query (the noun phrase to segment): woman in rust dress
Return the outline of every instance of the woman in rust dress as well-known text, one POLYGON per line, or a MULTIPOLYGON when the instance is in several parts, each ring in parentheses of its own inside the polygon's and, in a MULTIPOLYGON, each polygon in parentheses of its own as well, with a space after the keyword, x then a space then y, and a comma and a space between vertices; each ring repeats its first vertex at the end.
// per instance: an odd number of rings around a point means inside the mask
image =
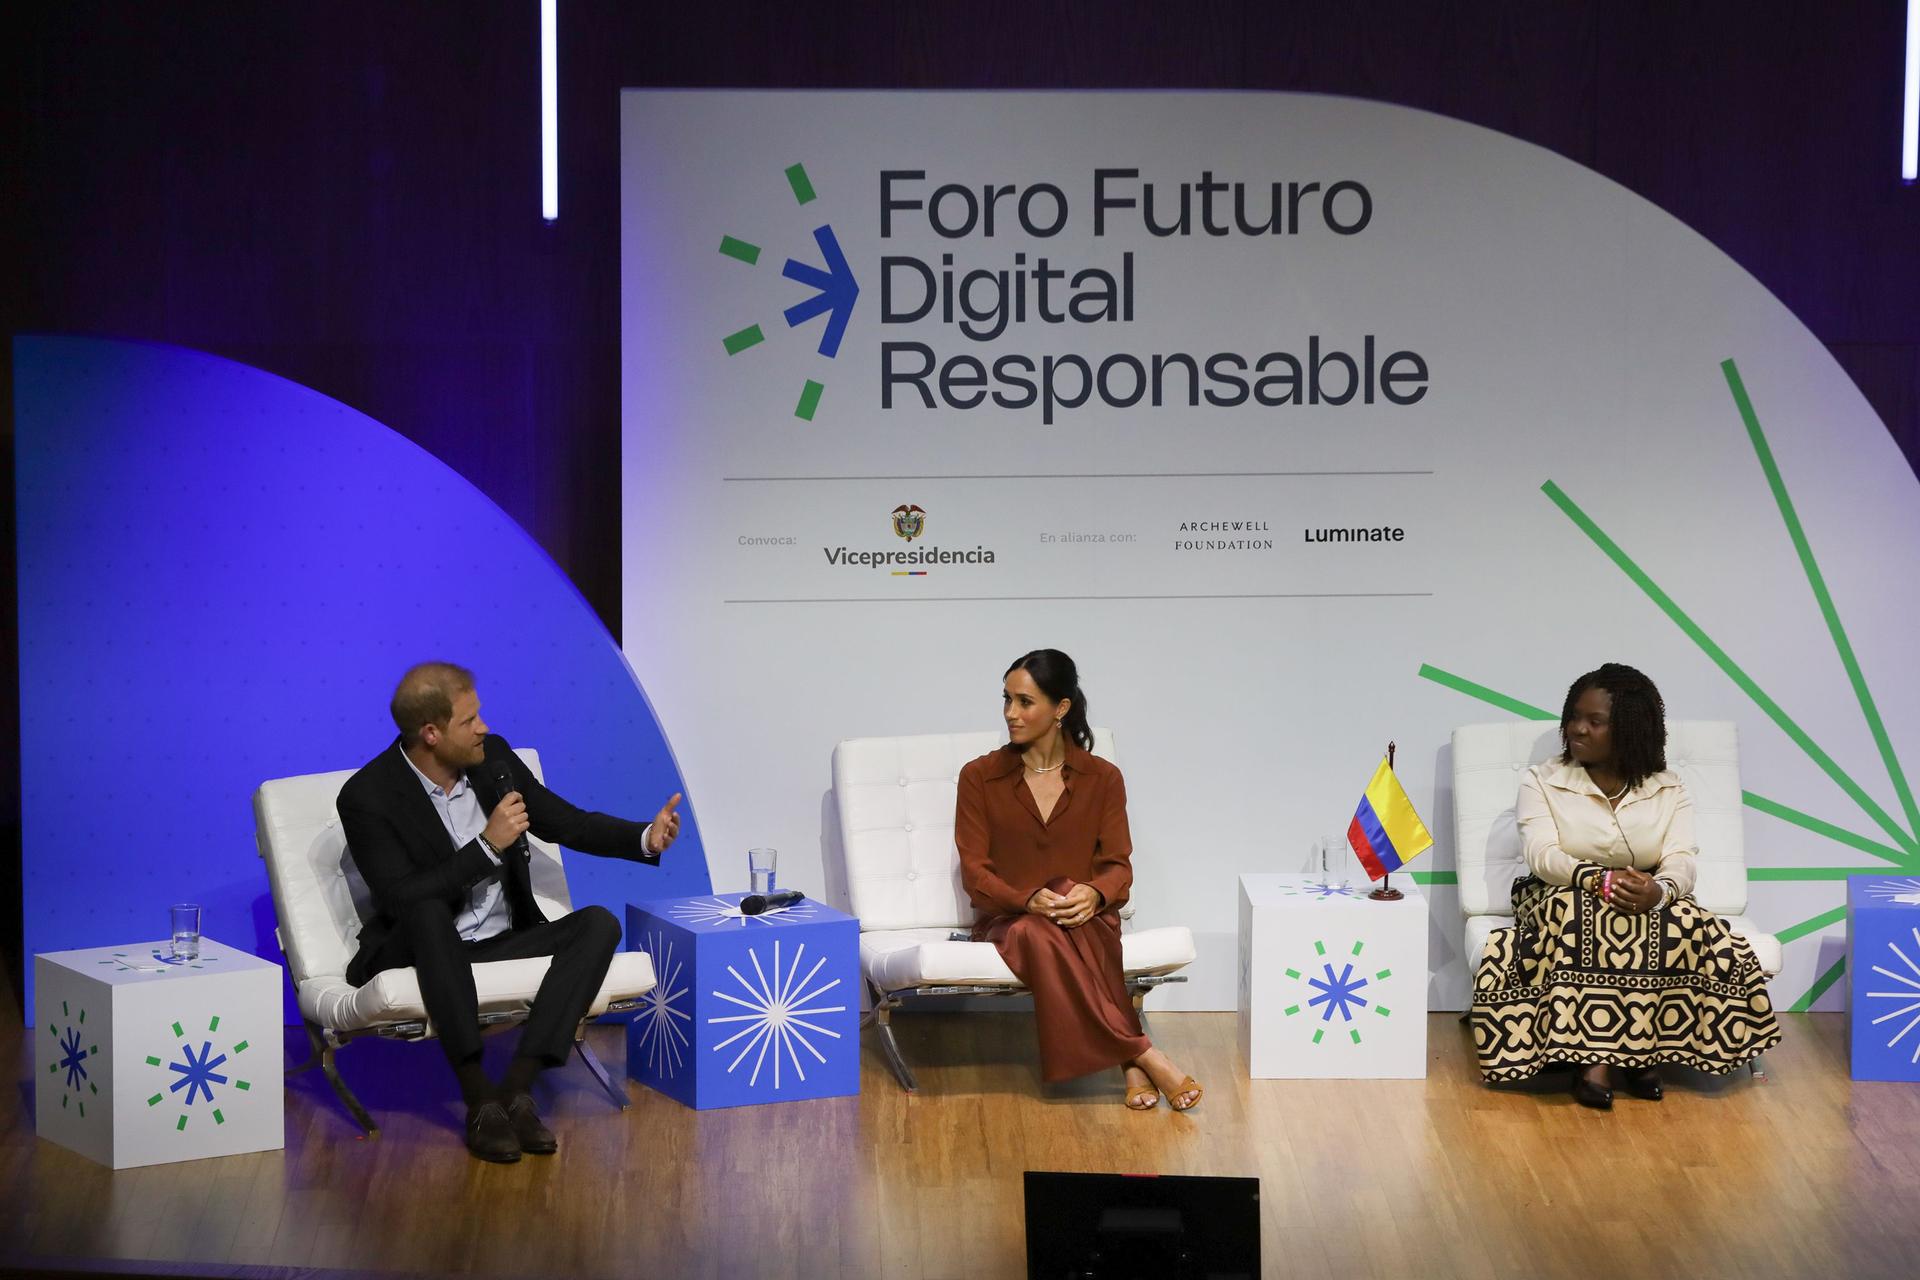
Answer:
POLYGON ((1033 991, 1043 1079, 1052 1082, 1122 1065, 1126 1078, 1126 1105, 1135 1110, 1152 1109, 1164 1092, 1175 1110, 1188 1110, 1200 1100, 1202 1088, 1147 1039, 1124 985, 1119 908, 1127 899, 1132 879, 1124 783, 1118 767, 1090 753, 1093 740, 1074 662, 1059 650, 1037 650, 1017 659, 1004 676, 1003 709, 1009 744, 968 763, 959 776, 955 830, 964 884, 978 912, 972 936, 994 943, 1011 970, 1033 991))

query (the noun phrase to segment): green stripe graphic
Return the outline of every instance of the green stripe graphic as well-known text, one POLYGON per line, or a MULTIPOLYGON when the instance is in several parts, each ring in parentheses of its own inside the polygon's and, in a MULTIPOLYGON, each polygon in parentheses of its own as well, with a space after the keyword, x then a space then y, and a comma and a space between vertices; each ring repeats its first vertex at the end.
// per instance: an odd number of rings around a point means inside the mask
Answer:
POLYGON ((803 206, 816 198, 816 194, 803 164, 796 163, 783 171, 799 204, 803 206))
POLYGON ((730 357, 761 342, 765 339, 759 325, 753 324, 725 337, 722 341, 727 353, 730 357))
POLYGON ((1788 714, 1641 569, 1554 481, 1544 482, 1541 491, 1679 627, 1788 737, 1905 849, 1920 854, 1920 843, 1896 823, 1788 714))
POLYGON ((728 235, 723 235, 719 251, 724 255, 741 261, 749 265, 756 264, 761 251, 760 247, 728 235))
POLYGON ((1784 944, 1844 921, 1847 915, 1847 908, 1843 905, 1778 931, 1776 935, 1779 941, 1784 944))
POLYGON ((1905 866, 1912 861, 1903 851, 1858 835, 1823 820, 1804 813, 1749 791, 1743 791, 1743 802, 1749 807, 1862 851, 1905 866))
POLYGON ((1554 713, 1521 701, 1427 664, 1422 664, 1418 672, 1419 677, 1435 682, 1526 719, 1549 721, 1558 719, 1554 713))
POLYGON ((1843 975, 1845 968, 1845 958, 1843 957, 1818 978, 1805 994, 1790 1007, 1789 1012, 1807 1012, 1816 1001, 1843 975))
POLYGON ((1777 881, 1800 882, 1843 880, 1855 875, 1870 874, 1885 874, 1886 867, 1750 867, 1747 872, 1749 881, 1777 881))
MULTIPOLYGON (((1920 832, 1920 810, 1899 763, 1881 717, 1827 587, 1734 361, 1730 357, 1721 366, 1759 461, 1854 692, 1901 803, 1910 832, 1920 832)), ((1910 839, 1901 842, 1909 848, 1920 848, 1910 839)))
POLYGON ((824 389, 822 384, 813 380, 806 380, 795 411, 795 417, 805 421, 811 421, 814 417, 824 389))

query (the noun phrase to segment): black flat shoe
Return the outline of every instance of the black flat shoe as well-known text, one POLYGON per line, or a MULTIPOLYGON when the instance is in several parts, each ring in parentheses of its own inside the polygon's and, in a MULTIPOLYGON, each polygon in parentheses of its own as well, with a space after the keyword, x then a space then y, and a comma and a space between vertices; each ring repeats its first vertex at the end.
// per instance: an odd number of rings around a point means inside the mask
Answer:
POLYGON ((467 1118, 465 1139, 469 1150, 477 1157, 494 1163, 513 1163, 521 1159, 521 1148, 505 1108, 498 1101, 488 1101, 470 1109, 467 1118))
POLYGON ((1650 1068, 1628 1071, 1626 1075, 1626 1089, 1635 1097, 1656 1102, 1661 1100, 1663 1096, 1662 1085, 1657 1068, 1650 1068))
POLYGON ((557 1140, 542 1122, 530 1094, 517 1094, 506 1105, 506 1110, 519 1150, 527 1154, 548 1155, 557 1152, 557 1140))
POLYGON ((1609 1088, 1589 1083, 1584 1075, 1576 1071, 1572 1084, 1571 1091, 1576 1102, 1585 1107, 1600 1110, 1611 1110, 1613 1103, 1613 1091, 1609 1088))

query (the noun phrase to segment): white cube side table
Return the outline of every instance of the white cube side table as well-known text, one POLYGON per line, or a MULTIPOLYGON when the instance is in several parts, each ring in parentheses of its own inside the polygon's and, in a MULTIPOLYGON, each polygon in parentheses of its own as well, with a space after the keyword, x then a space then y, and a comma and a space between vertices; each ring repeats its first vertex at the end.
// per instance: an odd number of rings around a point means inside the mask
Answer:
POLYGON ((1427 903, 1416 887, 1402 879, 1403 898, 1393 901, 1369 900, 1370 884, 1341 884, 1309 874, 1248 874, 1239 878, 1239 1043, 1252 1078, 1411 1079, 1426 1076, 1427 903))
POLYGON ((281 1148, 284 1144, 282 971, 277 964, 204 938, 197 961, 174 962, 166 941, 35 955, 34 1069, 36 1133, 114 1169, 281 1148))

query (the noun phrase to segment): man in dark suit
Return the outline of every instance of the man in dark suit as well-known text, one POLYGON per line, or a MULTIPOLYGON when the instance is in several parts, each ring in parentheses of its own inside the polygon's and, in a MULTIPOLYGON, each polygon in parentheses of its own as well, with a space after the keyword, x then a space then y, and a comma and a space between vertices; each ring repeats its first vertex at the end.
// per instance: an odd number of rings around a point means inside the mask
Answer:
POLYGON ((533 899, 525 833, 590 854, 627 858, 653 865, 678 834, 680 794, 672 796, 648 825, 579 809, 547 790, 482 719, 472 672, 451 663, 418 665, 404 675, 390 705, 400 737, 345 783, 337 802, 350 854, 372 895, 377 915, 366 924, 346 977, 358 986, 386 968, 415 967, 424 1003, 468 1104, 466 1142, 476 1156, 502 1163, 556 1151, 557 1143, 540 1119, 529 1090, 539 1071, 565 1062, 577 1027, 603 982, 621 933, 615 917, 603 907, 588 906, 549 922, 533 899), (482 1069, 474 963, 551 955, 506 1076, 496 1085, 482 1069))

